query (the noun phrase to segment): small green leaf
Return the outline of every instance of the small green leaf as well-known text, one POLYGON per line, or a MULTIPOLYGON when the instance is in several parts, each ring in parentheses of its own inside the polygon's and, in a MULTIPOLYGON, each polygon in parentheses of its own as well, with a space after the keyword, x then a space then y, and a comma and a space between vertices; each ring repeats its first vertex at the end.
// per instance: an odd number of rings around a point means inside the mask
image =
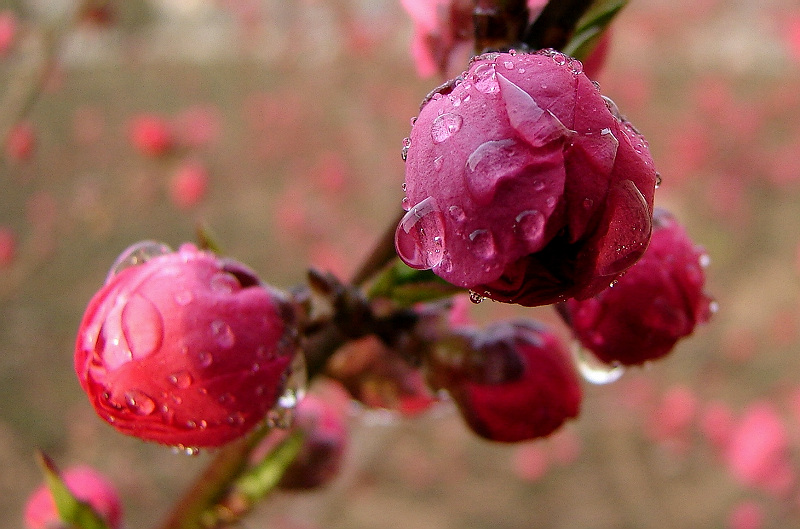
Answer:
POLYGON ((213 233, 208 225, 202 222, 198 222, 195 227, 196 237, 199 249, 209 251, 216 254, 222 254, 221 246, 218 243, 217 238, 213 233))
POLYGON ((572 37, 562 51, 566 54, 584 61, 594 48, 603 33, 616 16, 627 4, 629 0, 599 0, 580 20, 572 37))
POLYGON ((91 506, 75 497, 64 482, 53 460, 41 452, 37 452, 37 458, 45 476, 45 480, 53 498, 60 519, 65 523, 79 529, 108 529, 107 524, 94 510, 91 506))
POLYGON ((241 476, 235 483, 233 489, 235 494, 241 495, 252 504, 264 497, 276 487, 284 473, 297 456, 303 444, 304 434, 299 430, 294 432, 283 441, 267 456, 257 465, 241 476))
POLYGON ((401 306, 407 306, 419 302, 431 301, 448 297, 463 292, 463 289, 449 283, 435 275, 431 270, 414 270, 398 260, 394 265, 386 269, 377 279, 369 291, 368 296, 372 299, 379 297, 389 298, 401 306))

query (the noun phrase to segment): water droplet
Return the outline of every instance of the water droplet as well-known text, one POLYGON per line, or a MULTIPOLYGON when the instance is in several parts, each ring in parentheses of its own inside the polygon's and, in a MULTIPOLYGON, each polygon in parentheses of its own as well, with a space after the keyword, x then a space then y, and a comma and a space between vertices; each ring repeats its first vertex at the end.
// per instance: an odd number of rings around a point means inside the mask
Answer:
POLYGON ((256 373, 260 371, 261 367, 260 363, 254 362, 251 367, 251 371, 252 373, 256 373))
POLYGON ((656 179, 655 188, 657 189, 661 186, 662 182, 662 178, 660 174, 661 173, 656 173, 656 179))
POLYGON ((544 233, 545 219, 543 214, 536 210, 527 210, 520 213, 515 219, 516 222, 513 229, 517 236, 531 243, 537 244, 542 242, 542 237, 544 233))
POLYGON ((709 302, 708 309, 710 314, 716 314, 719 310, 719 303, 716 301, 713 301, 713 300, 709 302))
POLYGON ((193 293, 187 290, 180 292, 175 295, 174 299, 177 304, 181 306, 187 306, 194 298, 193 293))
POLYGON ((134 294, 126 303, 121 313, 121 328, 133 358, 142 359, 157 351, 162 345, 164 329, 164 323, 160 312, 150 300, 138 294, 134 294))
POLYGON ((612 383, 620 379, 625 371, 625 367, 620 364, 616 364, 612 365, 601 362, 593 353, 576 342, 573 348, 573 354, 579 372, 586 381, 593 384, 600 385, 612 383))
POLYGON ((194 447, 182 445, 177 445, 170 448, 174 454, 182 454, 193 457, 198 455, 200 453, 200 449, 198 447, 194 447))
POLYGON ((185 424, 186 427, 190 429, 194 429, 197 427, 197 423, 195 421, 191 420, 187 420, 185 424))
POLYGON ((475 88, 482 93, 489 94, 496 93, 500 90, 498 83, 494 64, 488 63, 484 63, 476 68, 473 74, 475 88))
POLYGON ((476 148, 469 156, 466 163, 466 180, 467 188, 472 197, 481 205, 489 203, 493 197, 499 182, 504 178, 515 175, 530 163, 530 155, 528 150, 512 138, 501 140, 492 140, 485 142, 476 148))
MULTIPOLYGON (((608 110, 615 118, 619 120, 624 120, 620 112, 618 107, 614 101, 607 96, 603 95, 602 97, 608 110)), ((599 89, 599 84, 595 87, 599 89)))
POLYGON ((475 255, 483 259, 491 259, 496 255, 497 251, 496 244, 493 235, 489 230, 481 229, 472 232, 469 236, 471 243, 470 248, 475 255))
POLYGON ((407 159, 408 152, 411 145, 411 138, 407 137, 403 139, 401 154, 401 156, 403 161, 406 161, 407 159))
POLYGON ((285 374, 284 391, 278 399, 274 407, 268 412, 267 417, 268 424, 272 427, 283 428, 289 428, 293 422, 295 409, 305 395, 307 380, 307 371, 304 353, 297 353, 294 358, 291 365, 285 374))
POLYGON ((401 186, 402 191, 405 192, 406 192, 407 188, 407 183, 404 182, 401 186))
POLYGON ((198 363, 202 368, 209 367, 213 362, 213 355, 206 351, 202 351, 197 354, 198 363))
POLYGON ((518 71, 518 73, 523 74, 526 72, 525 68, 519 68, 518 71))
POLYGON ((517 50, 512 48, 513 49, 508 50, 508 54, 512 56, 516 56, 517 52, 517 50))
POLYGON ((698 259, 698 263, 702 268, 706 268, 710 265, 711 259, 708 253, 701 253, 698 259))
POLYGON ((244 416, 241 412, 234 412, 226 418, 226 422, 231 425, 236 426, 240 426, 244 424, 246 420, 244 416))
POLYGON ((557 200, 555 196, 550 196, 545 200, 545 204, 547 208, 554 208, 557 200))
POLYGON ((443 156, 439 156, 434 159, 433 164, 434 169, 438 171, 442 168, 443 164, 443 156))
POLYGON ((571 70, 574 75, 579 75, 584 72, 583 71, 583 66, 582 62, 576 59, 572 59, 571 58, 570 63, 571 70))
POLYGON ((592 199, 587 197, 583 201, 583 207, 586 209, 590 209, 593 205, 593 201, 592 199))
POLYGON ((213 275, 210 280, 210 286, 211 290, 220 295, 229 295, 238 290, 241 286, 239 282, 232 274, 224 272, 218 272, 213 275))
POLYGON ((106 279, 106 284, 110 281, 123 270, 132 267, 137 266, 155 257, 166 254, 172 253, 172 249, 164 243, 148 240, 139 242, 130 246, 120 254, 112 265, 106 279))
POLYGON ((460 207, 455 205, 448 208, 448 212, 451 218, 455 221, 460 223, 464 221, 466 217, 464 210, 460 207))
POLYGON ((437 117, 433 122, 431 128, 431 137, 434 143, 438 144, 445 141, 460 130, 463 123, 463 118, 459 115, 452 113, 446 113, 437 117))
POLYGON ((430 269, 438 265, 443 257, 443 243, 444 225, 441 212, 437 208, 435 199, 428 197, 411 208, 402 219, 396 231, 395 238, 395 244, 399 256, 410 267, 421 270, 430 269))
POLYGON ((533 188, 535 192, 540 192, 545 189, 545 184, 543 181, 539 180, 535 180, 533 184, 533 188))
POLYGON ((217 398, 218 402, 224 405, 227 405, 235 403, 236 399, 232 394, 228 393, 224 393, 217 398))
POLYGON ((417 116, 413 116, 415 117, 410 118, 410 124, 412 128, 413 128, 417 121, 418 117, 417 116))
POLYGON ((469 294, 469 298, 472 303, 476 304, 480 304, 485 298, 480 294, 476 292, 470 290, 469 294))
POLYGON ((235 336, 230 326, 222 320, 214 320, 211 324, 211 331, 217 343, 224 348, 231 348, 235 342, 235 336))
POLYGON ((126 392, 124 396, 126 404, 131 410, 140 415, 150 415, 155 411, 156 407, 154 400, 144 393, 138 390, 133 389, 126 392))
POLYGON ((461 104, 462 103, 462 99, 459 97, 453 97, 451 94, 452 105, 454 108, 458 108, 461 104))
POLYGON ((504 61, 504 63, 503 63, 506 68, 510 70, 514 69, 515 66, 513 62, 511 61, 504 61))
POLYGON ((401 205, 404 211, 408 211, 410 209, 411 203, 408 197, 404 197, 401 202, 401 205))
POLYGON ((564 65, 568 62, 568 57, 562 53, 558 52, 554 52, 551 56, 554 62, 559 65, 564 65))
POLYGON ((180 389, 183 389, 188 387, 192 384, 193 380, 192 375, 187 371, 183 370, 169 375, 168 379, 171 384, 180 389))

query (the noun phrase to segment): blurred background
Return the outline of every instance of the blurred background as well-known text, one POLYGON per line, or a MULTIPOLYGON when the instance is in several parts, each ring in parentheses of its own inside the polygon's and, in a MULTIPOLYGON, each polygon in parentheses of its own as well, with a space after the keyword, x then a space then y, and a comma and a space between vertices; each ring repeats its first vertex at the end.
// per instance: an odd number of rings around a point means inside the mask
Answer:
MULTIPOLYGON (((76 18, 73 0, 0 0, 0 131, 8 134, 0 169, 0 516, 8 527, 21 527, 24 501, 41 480, 32 452, 42 448, 62 465, 91 464, 111 477, 124 498, 128 528, 152 527, 210 456, 188 457, 120 435, 95 416, 72 371, 73 339, 84 308, 118 253, 135 241, 154 238, 174 246, 194 238, 195 223, 206 222, 227 253, 256 269, 266 281, 285 288, 302 281, 308 264, 348 277, 399 209, 403 171, 400 149, 422 97, 441 81, 418 78, 409 52, 412 24, 397 0, 126 0, 76 18)), ((412 420, 372 410, 352 414, 353 442, 342 475, 321 492, 277 494, 242 523, 242 528, 643 529, 711 527, 745 529, 800 527, 800 9, 795 0, 633 0, 614 23, 609 61, 598 78, 602 88, 647 138, 663 180, 655 202, 672 210, 711 255, 708 289, 720 304, 718 314, 664 360, 628 372, 614 384, 586 387, 583 415, 550 439, 513 446, 477 440, 446 405, 412 420)), ((558 323, 549 309, 517 309, 487 302, 470 309, 479 322, 516 315, 558 323)))

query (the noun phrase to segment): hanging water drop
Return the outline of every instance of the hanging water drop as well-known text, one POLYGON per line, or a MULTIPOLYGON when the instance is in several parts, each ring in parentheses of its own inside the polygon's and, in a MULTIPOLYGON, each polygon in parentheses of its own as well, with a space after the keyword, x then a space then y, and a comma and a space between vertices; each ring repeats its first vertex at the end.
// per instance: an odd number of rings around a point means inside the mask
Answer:
POLYGON ((292 362, 285 375, 284 390, 274 406, 267 414, 267 421, 270 426, 284 429, 290 427, 293 421, 295 409, 305 395, 307 380, 307 372, 305 358, 304 354, 300 353, 296 354, 292 362))
POLYGON ((607 364, 600 361, 592 352, 584 348, 579 342, 575 342, 573 349, 573 356, 579 372, 586 381, 593 384, 600 385, 612 383, 620 379, 625 371, 625 367, 620 364, 607 364))
POLYGON ((469 298, 472 303, 476 304, 480 304, 485 298, 480 294, 474 291, 470 291, 469 294, 469 298))
POLYGON ((438 265, 443 257, 443 247, 444 223, 442 214, 437 208, 435 199, 428 197, 411 208, 401 221, 395 233, 395 244, 399 257, 409 266, 416 269, 430 269, 438 265))
POLYGON ((152 258, 167 254, 172 253, 172 249, 164 243, 149 240, 139 242, 130 246, 119 255, 112 265, 106 279, 106 284, 122 271, 128 268, 140 265, 152 258))

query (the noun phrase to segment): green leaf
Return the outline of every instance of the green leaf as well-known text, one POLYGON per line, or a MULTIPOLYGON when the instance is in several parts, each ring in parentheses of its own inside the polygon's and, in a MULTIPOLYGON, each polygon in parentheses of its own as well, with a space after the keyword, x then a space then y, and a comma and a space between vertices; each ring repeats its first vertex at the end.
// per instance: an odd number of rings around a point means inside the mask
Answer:
POLYGON ((65 523, 79 529, 108 529, 107 525, 91 506, 75 497, 64 482, 53 460, 41 452, 37 452, 37 458, 45 476, 45 480, 54 500, 59 517, 65 523))
POLYGON ((240 495, 251 504, 261 499, 274 489, 291 463, 295 460, 302 446, 304 438, 304 432, 297 430, 290 435, 276 447, 260 463, 237 479, 233 487, 234 493, 240 495))
POLYGON ((581 18, 571 39, 564 47, 563 52, 580 60, 585 60, 594 48, 604 32, 616 16, 627 4, 629 0, 600 0, 581 18))
POLYGON ((435 275, 431 270, 414 270, 398 260, 395 264, 385 270, 377 279, 368 292, 368 296, 372 299, 382 297, 390 299, 401 306, 407 306, 419 302, 432 301, 452 296, 465 290, 451 284, 435 275))

